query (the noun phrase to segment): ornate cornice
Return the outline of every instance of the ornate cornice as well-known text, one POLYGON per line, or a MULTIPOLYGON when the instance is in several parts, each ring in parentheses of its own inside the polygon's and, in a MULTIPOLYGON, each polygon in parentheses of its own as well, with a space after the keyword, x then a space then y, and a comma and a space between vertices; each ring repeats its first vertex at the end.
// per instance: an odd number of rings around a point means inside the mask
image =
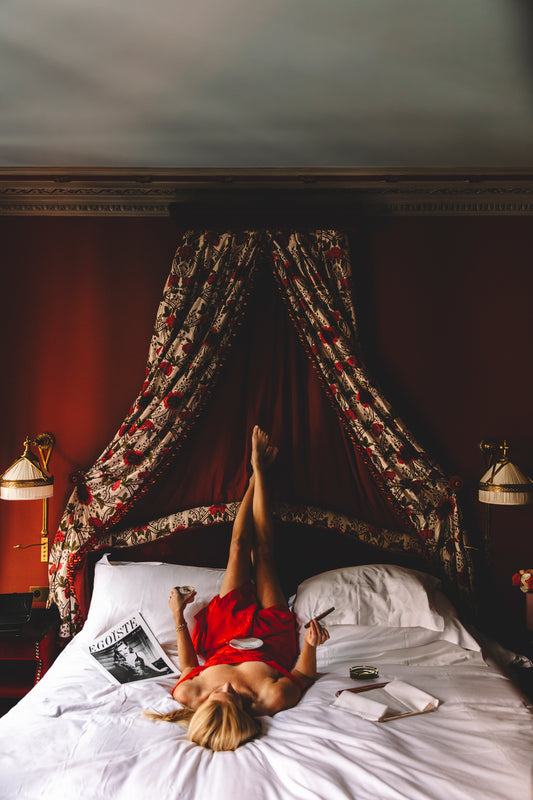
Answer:
POLYGON ((250 192, 267 199, 275 195, 297 193, 299 197, 342 203, 345 210, 352 209, 371 215, 520 215, 533 213, 533 170, 438 170, 294 169, 157 169, 56 169, 40 168, 28 169, 0 168, 0 215, 168 216, 170 207, 202 202, 245 201, 250 192))

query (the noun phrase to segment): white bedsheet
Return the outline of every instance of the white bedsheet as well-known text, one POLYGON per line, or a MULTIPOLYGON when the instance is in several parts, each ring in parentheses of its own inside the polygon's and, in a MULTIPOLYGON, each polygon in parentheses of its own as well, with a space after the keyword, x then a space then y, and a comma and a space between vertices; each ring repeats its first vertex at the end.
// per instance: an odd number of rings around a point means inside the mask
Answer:
POLYGON ((234 752, 213 753, 189 743, 181 725, 148 720, 140 714, 143 707, 166 711, 176 706, 170 695, 173 679, 157 679, 121 686, 112 685, 86 655, 83 632, 75 638, 36 687, 0 721, 0 800, 152 800, 390 800, 513 800, 531 797, 533 756, 533 713, 509 680, 483 662, 481 654, 438 639, 436 632, 419 629, 369 628, 345 625, 331 627, 332 640, 319 650, 322 675, 296 707, 264 720, 264 735, 234 752), (348 676, 349 665, 369 663, 380 667, 380 679, 399 678, 436 696, 441 704, 437 712, 384 723, 369 722, 331 706, 336 690, 355 685, 348 676))

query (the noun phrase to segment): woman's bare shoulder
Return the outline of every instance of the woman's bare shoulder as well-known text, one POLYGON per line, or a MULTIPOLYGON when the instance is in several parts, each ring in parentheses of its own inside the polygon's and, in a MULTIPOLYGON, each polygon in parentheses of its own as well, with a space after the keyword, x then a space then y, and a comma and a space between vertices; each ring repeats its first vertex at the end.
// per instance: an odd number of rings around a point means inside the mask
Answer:
POLYGON ((183 679, 190 670, 187 670, 182 673, 182 678, 173 690, 172 695, 175 700, 185 705, 190 705, 190 701, 196 697, 201 690, 201 686, 202 682, 201 678, 202 674, 201 673, 184 680, 183 679))
POLYGON ((272 715, 296 705, 300 700, 302 693, 296 683, 289 678, 284 676, 276 679, 265 681, 261 687, 260 700, 263 707, 268 709, 266 713, 272 715))

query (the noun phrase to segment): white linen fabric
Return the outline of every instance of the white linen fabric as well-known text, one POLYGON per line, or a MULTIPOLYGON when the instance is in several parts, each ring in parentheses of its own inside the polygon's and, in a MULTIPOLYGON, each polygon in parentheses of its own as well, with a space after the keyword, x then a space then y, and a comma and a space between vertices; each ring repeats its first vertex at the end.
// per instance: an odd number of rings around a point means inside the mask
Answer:
POLYGON ((176 648, 175 626, 168 607, 168 601, 171 589, 176 586, 192 585, 196 592, 195 600, 185 608, 185 617, 190 626, 196 613, 218 593, 226 570, 169 564, 158 562, 110 562, 105 553, 95 566, 93 592, 86 622, 81 633, 84 641, 95 638, 132 613, 141 610, 144 618, 164 650, 176 648))
POLYGON ((263 720, 263 735, 233 752, 213 753, 190 743, 182 726, 143 718, 142 709, 170 710, 176 706, 170 695, 173 679, 156 679, 119 686, 110 683, 91 662, 82 631, 66 648, 37 686, 0 721, 0 800, 48 800, 55 797, 75 797, 79 800, 228 800, 459 800, 510 800, 530 796, 533 743, 533 714, 509 680, 484 662, 480 653, 440 639, 438 632, 418 627, 402 628, 331 625, 332 640, 318 649, 326 670, 295 707, 263 720), (381 680, 403 680, 440 699, 438 711, 380 724, 330 706, 337 690, 354 686, 349 676, 349 665, 366 662, 378 666, 381 680))

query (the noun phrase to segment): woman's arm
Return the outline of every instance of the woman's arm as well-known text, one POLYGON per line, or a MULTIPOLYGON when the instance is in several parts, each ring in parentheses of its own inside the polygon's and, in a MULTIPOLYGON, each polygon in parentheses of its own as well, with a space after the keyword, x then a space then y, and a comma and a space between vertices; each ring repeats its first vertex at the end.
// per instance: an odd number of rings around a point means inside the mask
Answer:
POLYGON ((325 642, 330 637, 327 629, 322 626, 314 619, 312 619, 306 633, 302 650, 291 673, 295 677, 299 680, 304 690, 308 688, 316 679, 317 674, 316 669, 316 648, 325 642))
POLYGON ((194 599, 195 593, 184 600, 176 588, 173 588, 170 595, 169 602, 169 607, 172 612, 175 624, 177 638, 178 658, 183 677, 193 669, 198 666, 198 660, 184 616, 184 610, 186 605, 194 599))
POLYGON ((316 679, 317 675, 316 668, 316 648, 330 637, 328 631, 313 618, 306 633, 303 647, 294 667, 290 673, 297 682, 287 677, 282 677, 273 681, 265 695, 263 701, 266 709, 262 713, 274 714, 297 705, 302 695, 316 679))

